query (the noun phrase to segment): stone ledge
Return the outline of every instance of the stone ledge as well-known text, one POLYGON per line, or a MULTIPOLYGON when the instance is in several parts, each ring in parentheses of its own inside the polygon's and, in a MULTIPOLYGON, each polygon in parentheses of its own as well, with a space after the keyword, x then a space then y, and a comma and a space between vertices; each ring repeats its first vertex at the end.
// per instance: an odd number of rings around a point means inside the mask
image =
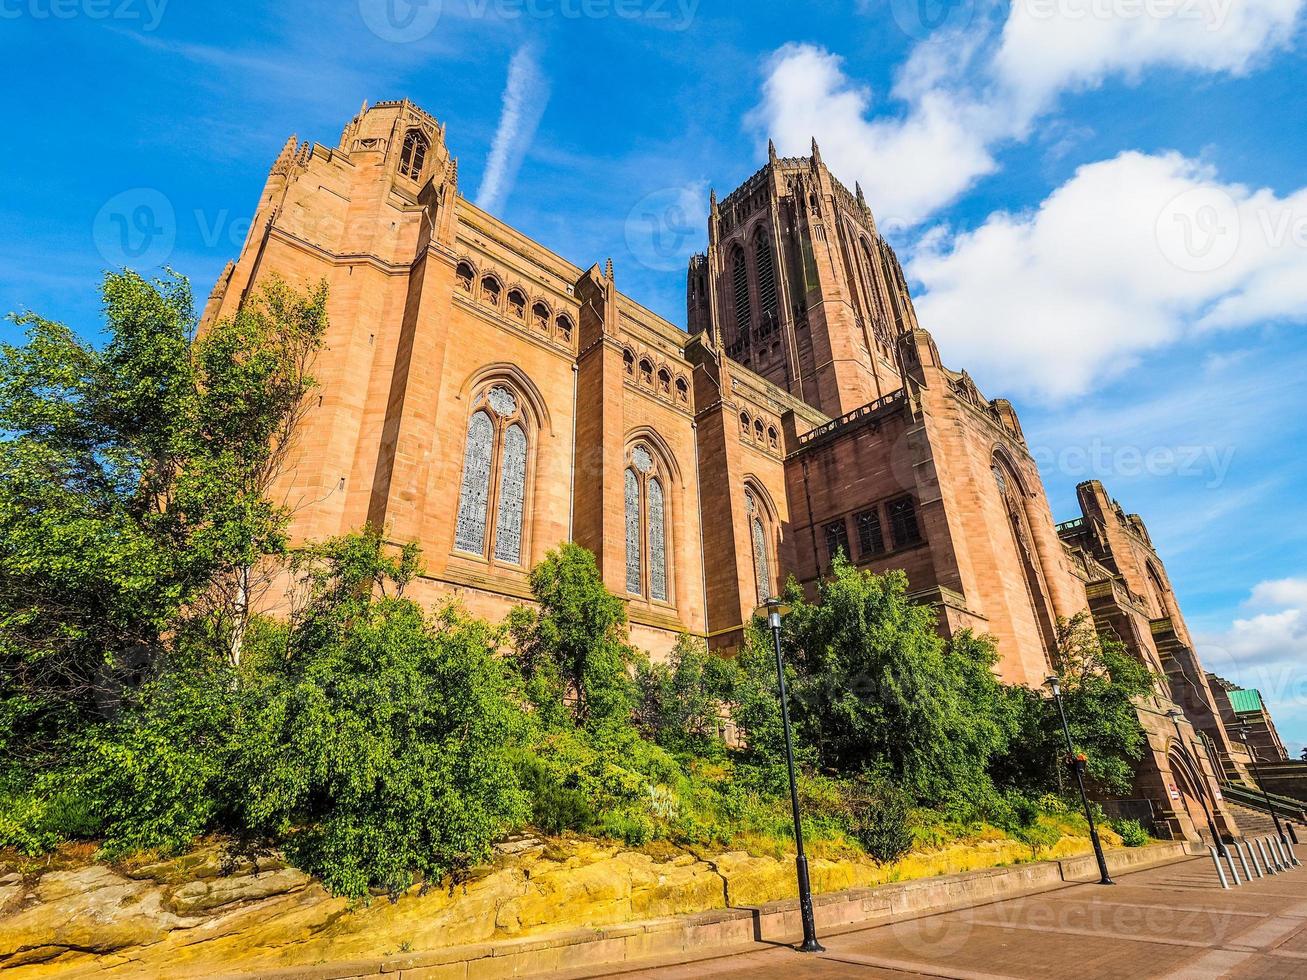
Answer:
MULTIPOLYGON (((553 934, 454 947, 399 956, 293 968, 225 974, 227 980, 481 980, 544 974, 576 978, 599 976, 615 968, 705 959, 797 941, 801 934, 798 901, 790 899, 752 907, 732 908, 591 929, 575 929, 553 934)), ((813 899, 818 931, 834 934, 922 916, 978 906, 1089 881, 1098 876, 1095 858, 1088 856, 991 869, 818 895, 813 899)), ((1167 842, 1134 849, 1115 849, 1107 852, 1109 870, 1115 874, 1191 859, 1198 852, 1182 842, 1167 842)))

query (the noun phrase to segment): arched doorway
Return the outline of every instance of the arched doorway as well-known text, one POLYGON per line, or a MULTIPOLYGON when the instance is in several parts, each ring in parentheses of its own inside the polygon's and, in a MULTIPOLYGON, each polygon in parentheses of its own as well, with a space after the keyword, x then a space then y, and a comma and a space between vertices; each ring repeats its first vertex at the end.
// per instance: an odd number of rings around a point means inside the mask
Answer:
POLYGON ((1208 818, 1208 808, 1212 804, 1203 794, 1201 776, 1183 747, 1173 744, 1167 754, 1168 765, 1171 775, 1170 789, 1171 803, 1177 814, 1187 818, 1188 826, 1184 827, 1185 836, 1211 843, 1212 833, 1208 818), (1180 800, 1174 799, 1178 793, 1180 800))

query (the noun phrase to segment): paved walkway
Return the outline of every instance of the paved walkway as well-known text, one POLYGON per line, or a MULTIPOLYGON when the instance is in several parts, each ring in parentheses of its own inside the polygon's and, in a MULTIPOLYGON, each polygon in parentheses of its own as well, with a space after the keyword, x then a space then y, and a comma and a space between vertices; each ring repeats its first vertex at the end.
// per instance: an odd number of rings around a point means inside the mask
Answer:
POLYGON ((616 974, 624 979, 697 980, 701 978, 867 978, 925 976, 960 978, 1184 978, 1270 978, 1307 977, 1307 867, 1224 891, 1217 884, 1211 860, 1202 858, 1120 876, 1115 887, 1080 883, 1032 896, 975 908, 823 937, 826 954, 804 955, 784 947, 698 962, 616 974))

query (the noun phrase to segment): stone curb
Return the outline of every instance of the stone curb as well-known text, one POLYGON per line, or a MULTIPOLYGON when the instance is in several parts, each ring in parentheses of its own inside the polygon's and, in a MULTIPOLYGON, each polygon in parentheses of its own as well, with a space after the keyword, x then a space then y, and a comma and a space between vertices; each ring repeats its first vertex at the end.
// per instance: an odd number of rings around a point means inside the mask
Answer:
MULTIPOLYGON (((580 978, 633 967, 640 961, 685 962, 792 943, 802 935, 797 900, 784 900, 747 908, 739 907, 589 929, 577 929, 544 935, 445 948, 434 951, 302 967, 223 974, 218 980, 485 980, 551 974, 580 978)), ((1097 879, 1098 873, 1094 856, 1085 856, 915 880, 814 896, 814 910, 819 932, 837 933, 982 905, 1097 879)), ((1140 848, 1111 850, 1107 855, 1110 871, 1115 874, 1187 860, 1199 853, 1183 842, 1165 842, 1140 848)))

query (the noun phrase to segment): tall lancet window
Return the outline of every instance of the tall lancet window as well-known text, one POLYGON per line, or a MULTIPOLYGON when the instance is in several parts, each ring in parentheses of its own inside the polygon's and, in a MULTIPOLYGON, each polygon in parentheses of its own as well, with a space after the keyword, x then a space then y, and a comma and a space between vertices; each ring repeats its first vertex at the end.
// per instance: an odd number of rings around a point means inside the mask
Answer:
POLYGON ((455 534, 455 550, 507 564, 522 564, 524 519, 529 445, 527 424, 519 397, 505 385, 498 384, 491 387, 478 398, 467 429, 463 470, 455 534))
POLYGON ((663 602, 669 601, 669 562, 667 540, 668 519, 664 475, 651 450, 645 444, 636 444, 631 450, 625 475, 626 585, 629 594, 663 602))
POLYGON ((417 180, 421 174, 429 147, 429 142, 426 136, 418 129, 410 129, 405 136, 402 146, 399 168, 400 174, 411 179, 417 180))
POLYGON ((767 533, 764 521, 764 514, 752 490, 745 489, 746 512, 749 523, 753 555, 756 587, 758 604, 763 605, 772 596, 772 577, 767 540, 767 533))
POLYGON ((750 329, 752 316, 751 311, 746 260, 743 249, 736 248, 732 265, 732 279, 737 335, 738 340, 747 339, 750 329))
POLYGON ((763 333, 769 333, 777 327, 777 294, 772 250, 767 235, 760 233, 755 241, 755 267, 758 284, 760 328, 763 333))

